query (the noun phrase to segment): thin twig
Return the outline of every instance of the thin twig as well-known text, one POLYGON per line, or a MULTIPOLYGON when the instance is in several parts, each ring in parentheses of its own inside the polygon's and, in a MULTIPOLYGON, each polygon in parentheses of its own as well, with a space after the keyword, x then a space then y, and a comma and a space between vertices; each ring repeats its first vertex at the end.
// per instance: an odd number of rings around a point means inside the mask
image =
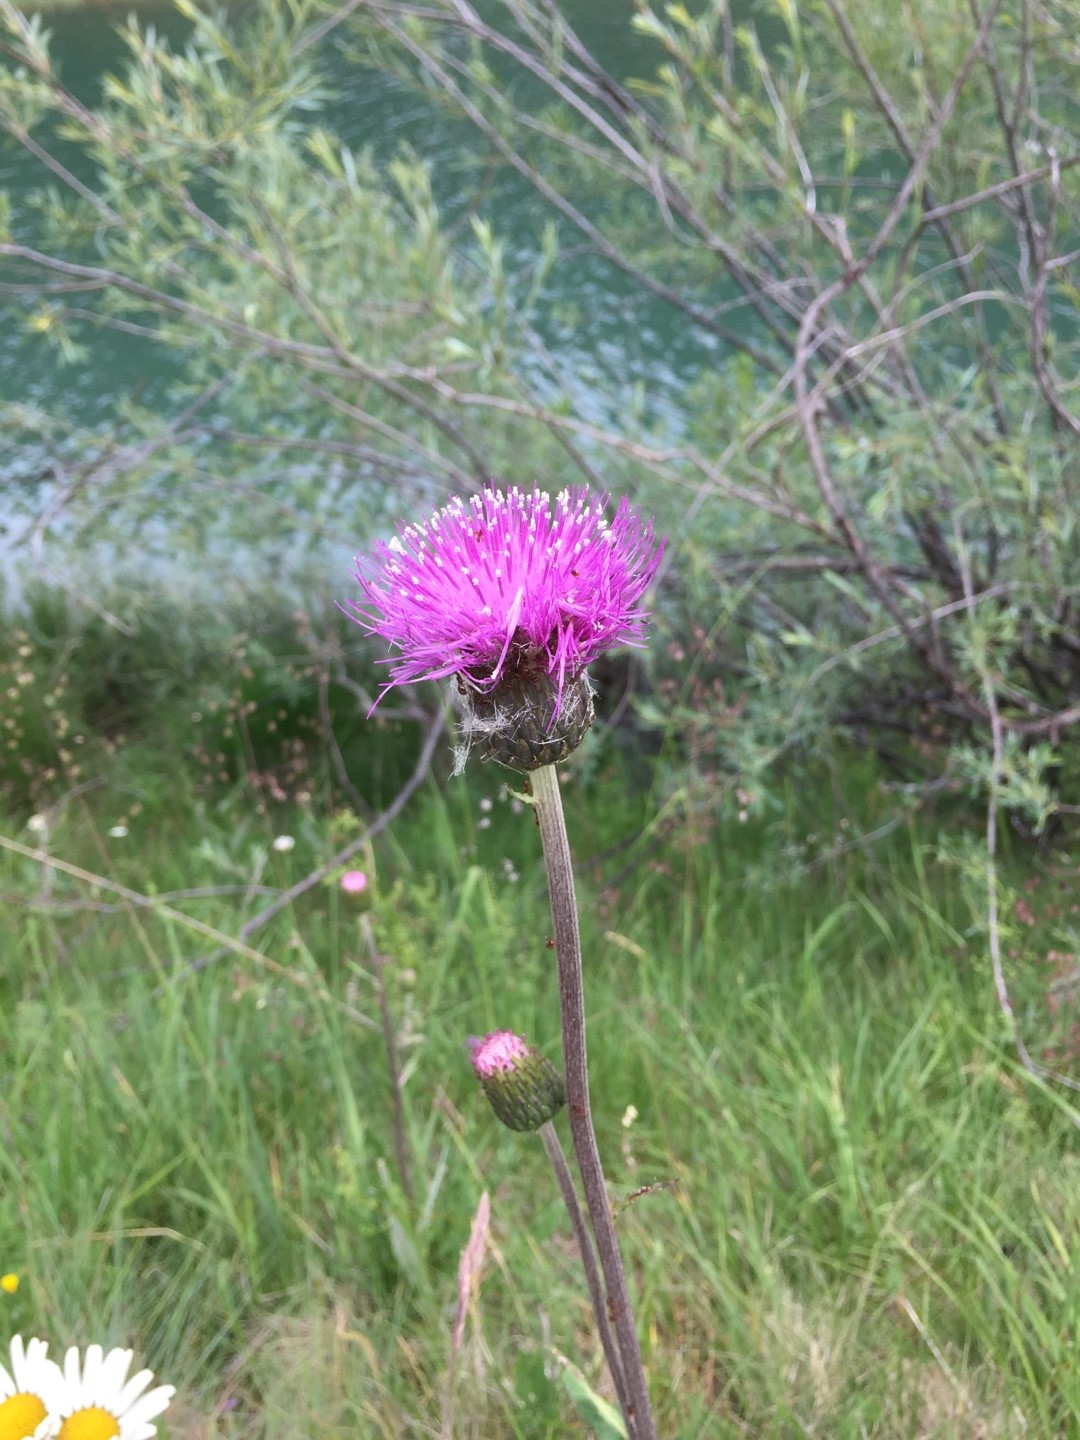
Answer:
POLYGON ((319 670, 317 685, 318 706, 321 735, 330 757, 338 783, 349 797, 355 813, 360 817, 370 816, 370 808, 364 797, 351 778, 337 737, 329 702, 329 689, 330 677, 328 665, 324 661, 319 670))
MULTIPOLYGON (((222 945, 218 954, 235 954, 314 996, 342 1013, 359 1026, 374 1030, 378 1028, 375 1021, 339 999, 301 972, 280 963, 236 938, 229 936, 218 928, 119 883, 63 860, 42 849, 35 849, 0 834, 0 848, 29 860, 48 870, 59 871, 95 888, 100 888, 122 896, 136 909, 151 909, 160 916, 222 945)), ((195 967, 174 972, 170 978, 175 981, 195 967)))
MULTIPOLYGON (((995 686, 988 670, 984 667, 982 673, 983 688, 989 715, 992 744, 992 762, 986 817, 986 866, 988 942, 995 988, 1000 1009, 1008 1024, 1021 1064, 1032 1076, 1041 1080, 1053 1080, 1080 1092, 1080 1083, 1050 1070, 1034 1060, 1020 1032, 1005 974, 1000 937, 997 849, 999 789, 1004 769, 1004 735, 995 686)), ((974 618, 974 597, 966 547, 955 521, 956 547, 970 616, 974 618)), ((1080 1115, 1069 1111, 1074 1124, 1080 1129, 1080 1115)))
MULTIPOLYGON (((240 927, 239 936, 242 942, 293 903, 297 898, 324 881, 329 875, 362 850, 400 814, 428 774, 436 746, 445 728, 445 714, 441 710, 431 721, 414 770, 394 799, 371 823, 363 832, 334 854, 330 861, 314 870, 279 895, 276 900, 252 917, 240 927)), ((194 961, 187 968, 187 973, 198 972, 225 955, 230 947, 226 946, 194 961)))
POLYGON ((83 899, 27 900, 17 895, 8 893, 0 897, 5 904, 22 904, 24 908, 39 912, 43 911, 70 913, 89 912, 100 915, 124 914, 133 907, 155 908, 161 904, 191 899, 217 898, 241 895, 276 895, 281 892, 275 886, 221 885, 201 887, 165 892, 143 897, 141 903, 131 897, 123 903, 113 904, 83 899))

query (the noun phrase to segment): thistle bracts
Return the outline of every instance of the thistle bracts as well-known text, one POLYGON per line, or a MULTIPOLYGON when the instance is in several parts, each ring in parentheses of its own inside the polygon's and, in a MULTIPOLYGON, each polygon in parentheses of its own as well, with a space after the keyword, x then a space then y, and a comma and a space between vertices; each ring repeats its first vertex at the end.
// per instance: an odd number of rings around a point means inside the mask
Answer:
POLYGON ((495 689, 474 691, 460 684, 463 714, 460 726, 465 757, 475 747, 484 757, 521 772, 564 761, 578 746, 594 720, 593 689, 586 673, 565 686, 560 698, 550 677, 538 667, 529 668, 526 660, 520 667, 506 673, 495 689))

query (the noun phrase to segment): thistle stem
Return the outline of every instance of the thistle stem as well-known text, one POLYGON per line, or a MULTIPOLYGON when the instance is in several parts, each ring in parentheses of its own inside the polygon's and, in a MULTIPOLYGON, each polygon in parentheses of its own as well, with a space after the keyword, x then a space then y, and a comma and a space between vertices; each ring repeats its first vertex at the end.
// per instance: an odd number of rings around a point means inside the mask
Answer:
POLYGON ((558 970, 567 1109, 576 1162, 580 1173, 607 1294, 606 1308, 615 1328, 626 1388, 625 1410, 628 1426, 639 1440, 657 1440, 641 1352, 592 1121, 588 1087, 585 1015, 581 952, 572 863, 555 765, 544 765, 531 772, 532 792, 540 829, 547 872, 558 970))
POLYGON ((638 1430, 632 1420, 621 1362, 608 1318, 593 1243, 561 1142, 551 1121, 540 1127, 539 1134, 551 1164, 573 1228, 604 1353, 620 1407, 628 1418, 629 1440, 636 1440, 638 1430))

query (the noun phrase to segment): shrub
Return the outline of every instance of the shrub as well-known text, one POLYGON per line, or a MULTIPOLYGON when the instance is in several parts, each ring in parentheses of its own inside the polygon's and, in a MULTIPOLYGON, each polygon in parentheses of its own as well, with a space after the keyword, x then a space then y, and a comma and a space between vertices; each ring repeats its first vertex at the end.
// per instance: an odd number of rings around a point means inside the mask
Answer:
POLYGON ((652 720, 681 729, 683 760, 713 736, 709 775, 748 780, 778 756, 845 737, 876 748, 908 773, 949 783, 1003 783, 1007 750, 1020 782, 1003 786, 1039 820, 1070 799, 1077 769, 1062 752, 1079 721, 1076 291, 1080 146, 1071 94, 1080 52, 1064 11, 1012 1, 899 10, 827 0, 764 0, 739 24, 725 2, 635 9, 643 59, 639 79, 613 75, 549 0, 517 0, 483 12, 438 0, 418 16, 401 4, 255 6, 240 30, 183 0, 193 28, 184 53, 130 21, 130 64, 91 111, 61 86, 42 30, 2 2, 19 68, 0 85, 0 111, 15 137, 47 147, 53 125, 90 161, 92 178, 49 197, 36 246, 10 230, 0 249, 19 273, 26 321, 63 350, 86 345, 89 321, 140 327, 184 354, 187 393, 164 415, 128 412, 124 444, 72 463, 50 454, 70 532, 100 541, 150 518, 167 547, 206 554, 213 535, 253 537, 285 563, 344 523, 351 537, 492 474, 559 485, 597 473, 656 512, 674 535, 660 596, 667 637, 701 685, 672 708, 654 691, 652 720), (329 35, 347 37, 359 62, 394 74, 478 129, 484 148, 539 191, 549 222, 530 287, 510 276, 497 215, 476 199, 468 260, 445 232, 422 154, 378 166, 317 124, 329 35), (675 397, 662 430, 620 382, 608 397, 552 397, 530 380, 530 322, 559 239, 578 241, 679 317, 686 345, 702 356, 697 381, 675 397))

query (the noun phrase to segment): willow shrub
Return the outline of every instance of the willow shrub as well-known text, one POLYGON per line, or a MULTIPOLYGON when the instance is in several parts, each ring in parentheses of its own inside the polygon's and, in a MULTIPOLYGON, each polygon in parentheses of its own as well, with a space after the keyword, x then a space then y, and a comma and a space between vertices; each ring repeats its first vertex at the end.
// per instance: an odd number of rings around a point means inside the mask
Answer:
POLYGON ((651 509, 673 536, 659 590, 661 643, 641 718, 674 734, 680 771, 759 794, 767 761, 841 737, 875 748, 909 775, 954 786, 990 784, 1040 822, 1077 798, 1066 749, 1080 716, 1076 262, 1080 173, 1075 92, 1080 59, 1072 5, 1016 0, 902 7, 819 0, 633 7, 637 75, 612 74, 551 0, 508 0, 483 7, 374 0, 339 9, 320 0, 252 4, 235 21, 180 0, 191 29, 182 49, 133 19, 123 28, 130 59, 89 109, 61 84, 43 27, 1 0, 9 62, 0 80, 0 119, 51 171, 36 212, 9 212, 0 246, 15 314, 38 363, 91 364, 103 325, 171 350, 183 376, 153 409, 125 402, 90 433, 65 416, 9 405, 3 428, 20 455, 36 556, 140 540, 188 566, 227 566, 238 538, 267 566, 343 542, 494 474, 555 487, 597 477, 651 509), (683 353, 701 353, 695 381, 665 399, 663 423, 623 374, 604 393, 564 394, 544 372, 530 323, 546 320, 544 276, 582 244, 673 317, 683 353), (324 116, 329 47, 422 93, 438 123, 458 124, 480 166, 465 240, 447 233, 426 156, 406 151, 383 165, 343 144, 324 116), (480 174, 504 165, 537 191, 536 253, 512 263, 480 174))

